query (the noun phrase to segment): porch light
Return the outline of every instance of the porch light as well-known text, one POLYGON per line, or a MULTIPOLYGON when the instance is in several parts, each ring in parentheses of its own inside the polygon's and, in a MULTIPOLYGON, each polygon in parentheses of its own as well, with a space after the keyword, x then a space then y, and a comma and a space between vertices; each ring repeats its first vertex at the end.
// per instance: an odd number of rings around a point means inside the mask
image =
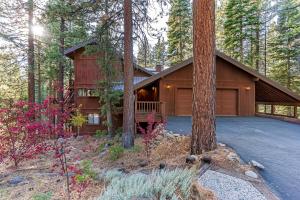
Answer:
POLYGON ((166 88, 169 89, 171 88, 171 85, 168 84, 167 86, 166 84, 166 88))
POLYGON ((245 90, 249 91, 250 89, 251 91, 251 87, 247 86, 249 87, 245 87, 245 90))
POLYGON ((152 87, 152 90, 155 90, 156 88, 157 87, 152 87))

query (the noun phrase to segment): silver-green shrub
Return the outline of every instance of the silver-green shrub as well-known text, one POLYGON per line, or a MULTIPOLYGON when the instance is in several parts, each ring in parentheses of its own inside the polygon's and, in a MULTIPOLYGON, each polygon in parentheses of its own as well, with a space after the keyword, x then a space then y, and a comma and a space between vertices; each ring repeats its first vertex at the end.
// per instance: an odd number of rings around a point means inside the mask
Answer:
POLYGON ((119 172, 115 170, 108 171, 101 177, 109 184, 105 192, 97 200, 128 200, 145 198, 146 199, 161 200, 172 199, 170 200, 184 199, 188 199, 190 194, 190 190, 191 184, 195 176, 195 172, 191 170, 185 169, 177 169, 173 170, 157 170, 153 171, 149 174, 138 173, 134 174, 127 175, 119 172))

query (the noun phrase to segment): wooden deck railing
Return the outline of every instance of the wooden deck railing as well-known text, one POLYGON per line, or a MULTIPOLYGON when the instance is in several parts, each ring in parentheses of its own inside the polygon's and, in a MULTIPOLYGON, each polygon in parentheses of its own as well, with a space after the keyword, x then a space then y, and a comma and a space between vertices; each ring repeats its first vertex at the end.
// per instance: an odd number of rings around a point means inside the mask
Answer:
POLYGON ((153 112, 155 113, 156 117, 160 118, 160 120, 164 120, 165 118, 165 106, 164 102, 154 101, 136 101, 135 106, 135 110, 136 118, 143 119, 141 118, 145 119, 145 116, 153 112))

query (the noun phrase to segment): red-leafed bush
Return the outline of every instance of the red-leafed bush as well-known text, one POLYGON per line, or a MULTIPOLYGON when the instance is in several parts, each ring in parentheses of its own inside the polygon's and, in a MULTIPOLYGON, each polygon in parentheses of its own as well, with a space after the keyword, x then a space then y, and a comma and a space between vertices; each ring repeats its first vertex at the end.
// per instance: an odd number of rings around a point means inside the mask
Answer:
POLYGON ((18 167, 19 163, 23 161, 23 160, 35 158, 37 155, 43 152, 49 148, 49 145, 45 143, 45 138, 49 137, 50 132, 51 128, 51 124, 49 120, 45 116, 49 112, 49 105, 47 100, 42 104, 29 104, 24 101, 19 101, 19 102, 7 104, 4 108, 0 108, 0 162, 3 162, 4 159, 8 159, 14 162, 15 167, 18 167), (38 119, 37 120, 36 116, 44 116, 38 119))
POLYGON ((150 150, 151 150, 150 146, 151 144, 164 129, 164 122, 155 122, 155 112, 153 112, 147 116, 147 126, 148 127, 144 128, 138 124, 138 128, 141 133, 143 138, 143 142, 145 146, 146 155, 149 160, 150 154, 150 150))

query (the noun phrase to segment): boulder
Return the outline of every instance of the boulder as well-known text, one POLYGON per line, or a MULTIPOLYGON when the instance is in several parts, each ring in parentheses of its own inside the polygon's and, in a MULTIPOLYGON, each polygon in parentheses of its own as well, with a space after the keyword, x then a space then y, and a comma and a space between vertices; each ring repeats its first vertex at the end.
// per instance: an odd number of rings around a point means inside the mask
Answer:
POLYGON ((160 163, 159 165, 159 169, 164 169, 166 166, 166 164, 164 163, 160 163))
POLYGON ((262 170, 266 168, 260 163, 254 160, 251 160, 250 162, 250 166, 251 165, 256 168, 262 170))
POLYGON ((227 159, 233 162, 240 162, 240 159, 237 154, 236 154, 232 152, 231 152, 227 155, 227 159))
POLYGON ((16 185, 25 181, 25 178, 21 176, 16 176, 12 178, 7 182, 11 185, 16 185))
POLYGON ((258 175, 254 172, 250 170, 249 170, 245 172, 245 175, 252 178, 257 179, 258 177, 258 175))
POLYGON ((211 156, 207 155, 205 155, 201 158, 201 162, 202 160, 205 164, 206 163, 210 164, 212 160, 211 156))
POLYGON ((219 146, 222 147, 226 147, 226 144, 222 143, 218 143, 219 146))
POLYGON ((186 163, 191 164, 195 163, 195 161, 199 158, 195 155, 189 155, 186 159, 186 163))

